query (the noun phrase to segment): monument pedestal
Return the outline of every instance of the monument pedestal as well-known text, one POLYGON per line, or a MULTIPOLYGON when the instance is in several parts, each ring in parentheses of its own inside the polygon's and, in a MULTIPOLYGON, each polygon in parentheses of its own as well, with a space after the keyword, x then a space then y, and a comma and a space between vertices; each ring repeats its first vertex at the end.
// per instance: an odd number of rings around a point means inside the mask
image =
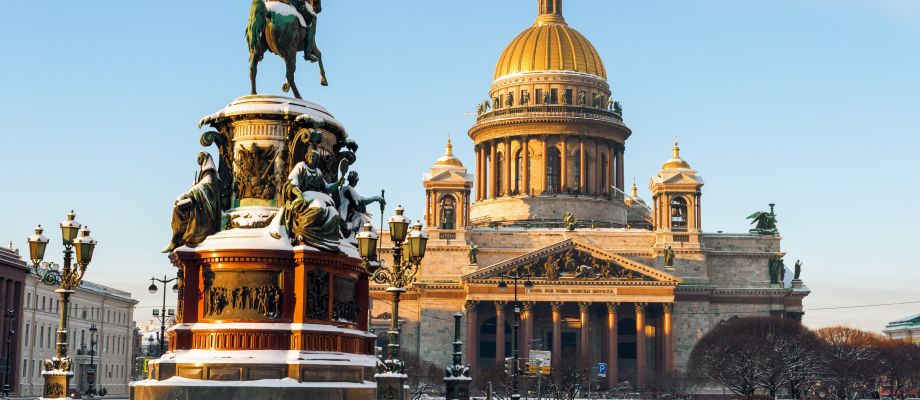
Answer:
MULTIPOLYGON (((338 228, 335 209, 328 206, 321 227, 333 226, 333 232, 321 231, 325 251, 310 246, 304 235, 289 234, 282 207, 295 186, 289 176, 293 166, 311 156, 318 157, 310 179, 336 181, 341 157, 355 157, 342 151, 351 142, 342 126, 323 108, 310 102, 275 96, 244 96, 201 122, 217 129, 201 136, 202 145, 217 144, 220 160, 216 182, 203 189, 219 192, 214 196, 220 208, 219 226, 203 224, 181 228, 214 229, 198 243, 187 243, 170 252, 170 260, 178 270, 177 324, 167 331, 168 353, 148 364, 148 379, 131 384, 130 397, 139 400, 163 400, 184 399, 209 400, 298 398, 324 400, 364 400, 376 397, 374 344, 376 336, 368 332, 368 274, 354 247, 344 239, 337 241, 338 228)), ((317 199, 331 197, 328 193, 310 192, 301 196, 317 199)))

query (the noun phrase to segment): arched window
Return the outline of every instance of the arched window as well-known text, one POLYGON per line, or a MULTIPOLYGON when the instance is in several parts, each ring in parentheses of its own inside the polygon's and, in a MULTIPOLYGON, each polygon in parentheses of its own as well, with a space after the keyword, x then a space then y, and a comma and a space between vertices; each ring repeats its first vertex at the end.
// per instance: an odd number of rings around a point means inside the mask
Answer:
POLYGON ((496 161, 494 166, 495 170, 495 191, 496 197, 503 195, 503 180, 504 164, 505 158, 503 153, 496 153, 496 161))
POLYGON ((674 231, 686 231, 688 223, 687 211, 687 202, 681 197, 676 197, 672 199, 670 206, 671 210, 670 216, 671 220, 671 229, 674 231))
POLYGON ((439 229, 451 230, 456 229, 456 202, 452 196, 444 196, 440 201, 439 207, 440 211, 439 229))
POLYGON ((523 161, 522 156, 523 152, 522 150, 518 150, 515 155, 515 160, 514 169, 515 173, 514 180, 514 192, 518 194, 523 192, 522 184, 523 186, 523 161))
POLYGON ((560 185, 561 157, 558 149, 553 146, 548 149, 546 169, 546 190, 550 193, 560 193, 560 185))

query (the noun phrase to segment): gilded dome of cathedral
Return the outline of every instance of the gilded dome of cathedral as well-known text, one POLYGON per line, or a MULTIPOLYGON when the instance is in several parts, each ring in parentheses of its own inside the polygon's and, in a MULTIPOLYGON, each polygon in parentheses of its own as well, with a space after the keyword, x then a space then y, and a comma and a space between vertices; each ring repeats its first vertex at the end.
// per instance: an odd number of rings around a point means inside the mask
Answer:
POLYGON ((453 147, 451 142, 448 137, 448 141, 445 147, 445 154, 436 160, 435 165, 440 166, 448 166, 463 167, 462 162, 454 156, 453 151, 453 147))
POLYGON ((596 76, 606 80, 606 70, 599 55, 591 43, 580 33, 567 25, 562 15, 561 0, 539 0, 539 15, 533 25, 518 35, 506 48, 499 59, 495 70, 494 79, 511 74, 536 71, 571 71, 584 73, 596 76))

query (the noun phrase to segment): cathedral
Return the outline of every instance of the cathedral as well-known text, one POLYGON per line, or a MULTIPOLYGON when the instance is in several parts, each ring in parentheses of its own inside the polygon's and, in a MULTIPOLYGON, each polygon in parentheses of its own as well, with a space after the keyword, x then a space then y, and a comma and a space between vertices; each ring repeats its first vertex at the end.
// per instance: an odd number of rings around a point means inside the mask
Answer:
MULTIPOLYGON (((624 188, 625 147, 632 132, 624 121, 619 102, 613 100, 603 61, 591 43, 563 19, 562 0, 538 0, 537 20, 512 40, 498 59, 487 101, 479 105, 476 119, 468 133, 475 146, 475 166, 470 170, 454 155, 451 141, 423 179, 426 199, 425 220, 430 240, 416 281, 403 296, 400 309, 402 348, 438 365, 450 365, 453 339, 453 314, 463 313, 464 361, 476 371, 499 369, 511 354, 515 294, 520 304, 520 359, 528 359, 531 350, 550 351, 553 370, 576 362, 582 365, 608 364, 605 386, 627 380, 641 383, 655 373, 684 369, 696 341, 719 322, 737 316, 763 315, 802 319, 802 302, 810 290, 782 264, 781 238, 776 231, 758 230, 743 234, 712 233, 703 231, 703 179, 674 143, 670 156, 649 180, 650 202, 639 198, 635 186, 624 188), (528 290, 505 277, 512 275, 529 277, 528 290)), ((384 286, 371 284, 372 324, 379 336, 389 324, 390 297, 384 286)))

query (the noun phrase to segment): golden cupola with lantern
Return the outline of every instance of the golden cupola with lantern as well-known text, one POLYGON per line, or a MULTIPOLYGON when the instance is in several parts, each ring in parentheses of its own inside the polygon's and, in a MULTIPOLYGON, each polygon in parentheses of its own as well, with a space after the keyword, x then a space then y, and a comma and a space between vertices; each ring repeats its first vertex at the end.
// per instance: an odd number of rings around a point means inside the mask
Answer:
POLYGON ((672 158, 665 162, 658 174, 652 177, 649 186, 652 193, 653 205, 653 226, 657 234, 656 245, 660 247, 672 246, 689 247, 696 247, 700 246, 699 237, 701 230, 701 189, 704 184, 703 180, 691 166, 681 156, 679 143, 675 140, 672 150, 672 158))
POLYGON ((621 104, 613 100, 604 64, 594 45, 564 20, 562 0, 538 0, 538 15, 534 23, 512 40, 499 58, 487 99, 478 105, 477 120, 469 132, 476 148, 475 201, 471 210, 471 224, 475 226, 517 225, 536 226, 561 226, 563 213, 572 212, 581 224, 600 227, 619 227, 628 224, 623 189, 625 142, 632 132, 623 122, 621 104))

